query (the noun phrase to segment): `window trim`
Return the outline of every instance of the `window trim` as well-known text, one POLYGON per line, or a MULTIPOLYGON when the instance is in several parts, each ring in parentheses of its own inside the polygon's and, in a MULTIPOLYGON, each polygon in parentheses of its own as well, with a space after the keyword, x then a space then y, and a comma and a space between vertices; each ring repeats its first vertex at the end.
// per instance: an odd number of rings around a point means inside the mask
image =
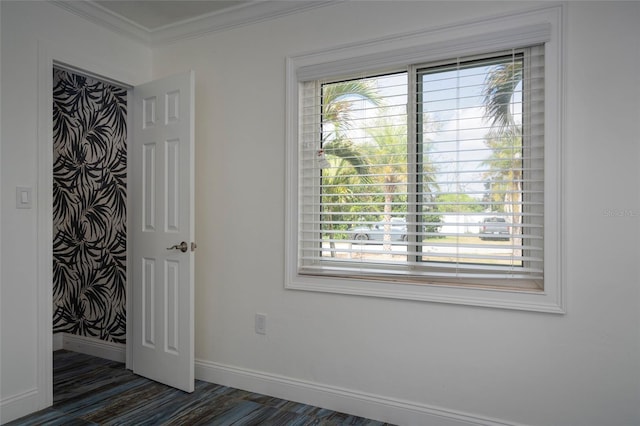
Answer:
POLYGON ((563 9, 562 5, 427 31, 415 32, 291 56, 286 59, 286 162, 285 288, 290 289, 459 304, 555 313, 566 313, 566 292, 562 266, 564 258, 563 231, 562 134, 563 100, 562 23, 563 9), (394 70, 412 63, 424 63, 450 59, 454 57, 486 54, 541 43, 545 43, 545 208, 545 255, 545 287, 542 292, 510 287, 477 287, 438 283, 412 283, 401 278, 375 277, 368 279, 305 275, 298 274, 298 224, 299 220, 298 155, 298 123, 299 82, 323 78, 334 78, 370 71, 394 70))

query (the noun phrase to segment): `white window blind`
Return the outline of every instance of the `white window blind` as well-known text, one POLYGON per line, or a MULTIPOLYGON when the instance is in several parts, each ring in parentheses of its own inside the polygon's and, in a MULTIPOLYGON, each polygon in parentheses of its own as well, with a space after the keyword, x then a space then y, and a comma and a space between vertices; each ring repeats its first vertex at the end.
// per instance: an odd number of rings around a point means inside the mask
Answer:
POLYGON ((393 72, 369 73, 337 79, 301 81, 299 85, 298 190, 298 274, 424 283, 543 289, 544 181, 544 47, 535 46, 485 55, 424 64, 410 64, 393 72))

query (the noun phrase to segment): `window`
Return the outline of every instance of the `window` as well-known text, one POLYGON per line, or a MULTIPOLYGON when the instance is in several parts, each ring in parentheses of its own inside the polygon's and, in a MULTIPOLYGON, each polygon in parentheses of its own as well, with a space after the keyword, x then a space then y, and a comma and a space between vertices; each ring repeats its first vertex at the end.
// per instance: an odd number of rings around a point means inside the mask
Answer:
MULTIPOLYGON (((289 204, 295 223, 289 230, 289 278, 288 287, 315 290, 541 310, 558 311, 559 299, 557 245, 545 240, 557 238, 558 210, 553 189, 547 183, 550 177, 557 178, 558 151, 547 147, 558 144, 560 135, 548 132, 557 127, 547 108, 560 101, 544 99, 550 87, 544 75, 554 75, 559 65, 549 59, 551 27, 536 26, 522 30, 534 42, 483 52, 472 41, 450 43, 453 49, 467 54, 446 57, 432 46, 394 51, 392 65, 384 54, 334 62, 332 73, 324 65, 300 66, 295 80, 297 98, 295 138, 290 135, 289 150, 296 150, 289 164, 297 195, 289 204), (438 51, 438 59, 429 59, 433 50, 438 51)), ((509 44, 507 33, 488 35, 509 44)))

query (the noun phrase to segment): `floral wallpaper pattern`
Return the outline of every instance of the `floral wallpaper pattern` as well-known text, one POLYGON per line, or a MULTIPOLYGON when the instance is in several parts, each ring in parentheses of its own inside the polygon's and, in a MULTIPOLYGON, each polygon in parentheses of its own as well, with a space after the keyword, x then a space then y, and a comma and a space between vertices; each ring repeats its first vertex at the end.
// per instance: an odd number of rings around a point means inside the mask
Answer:
POLYGON ((127 91, 100 81, 54 68, 53 119, 54 124, 53 135, 54 162, 53 179, 53 297, 54 304, 53 331, 96 337, 110 342, 125 343, 126 321, 126 179, 127 91))

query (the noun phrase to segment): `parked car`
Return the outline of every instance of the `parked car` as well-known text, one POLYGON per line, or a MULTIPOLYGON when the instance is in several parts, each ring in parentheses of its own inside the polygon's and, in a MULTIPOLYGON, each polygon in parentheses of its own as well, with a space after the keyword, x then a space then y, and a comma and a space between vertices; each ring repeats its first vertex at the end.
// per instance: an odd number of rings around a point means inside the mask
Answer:
MULTIPOLYGON (((382 221, 370 226, 358 226, 351 229, 351 239, 361 241, 383 241, 385 232, 384 226, 388 222, 382 221)), ((392 242, 401 241, 407 241, 407 228, 405 219, 401 218, 392 218, 390 224, 390 239, 392 242)))
POLYGON ((480 239, 485 240, 510 240, 510 229, 508 224, 504 217, 493 217, 489 217, 484 219, 481 226, 480 231, 480 239))

